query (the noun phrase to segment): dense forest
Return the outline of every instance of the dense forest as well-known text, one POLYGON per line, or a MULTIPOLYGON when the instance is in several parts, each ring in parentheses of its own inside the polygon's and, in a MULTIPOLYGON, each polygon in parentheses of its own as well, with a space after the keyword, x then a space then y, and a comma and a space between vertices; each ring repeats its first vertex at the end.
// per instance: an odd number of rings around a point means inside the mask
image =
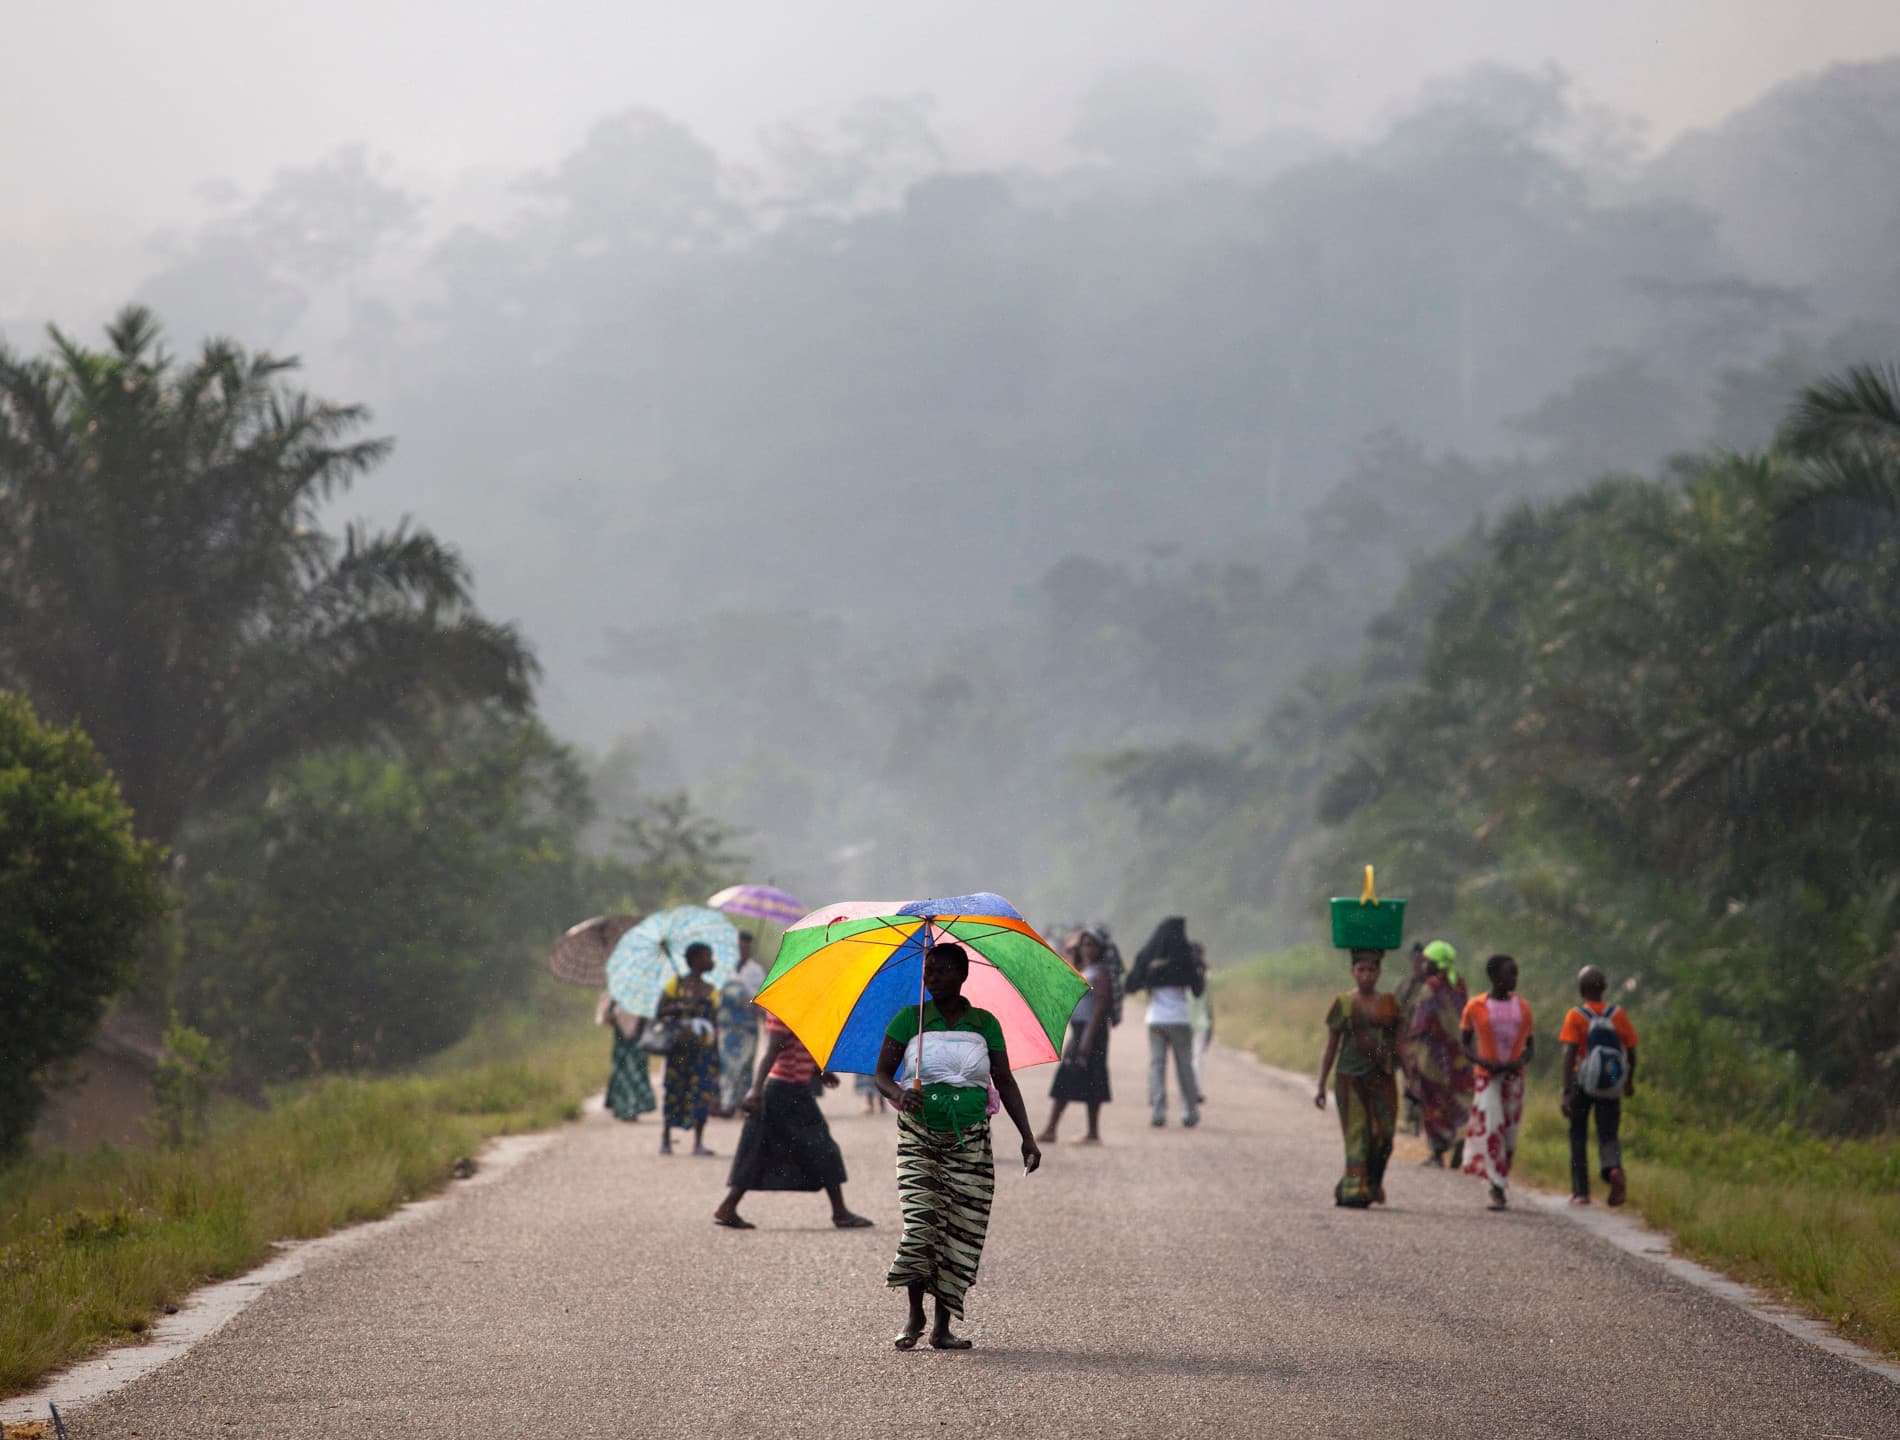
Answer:
POLYGON ((0 680, 56 729, 76 721, 116 778, 168 898, 148 944, 88 982, 91 1015, 117 988, 214 1036, 244 1084, 428 1054, 526 985, 538 944, 581 915, 693 896, 746 868, 814 898, 1000 888, 1048 922, 1102 915, 1129 929, 1182 909, 1225 956, 1311 936, 1322 897, 1371 857, 1429 925, 1520 948, 1550 975, 1589 956, 1643 986, 1708 1066, 1701 1093, 1829 1125, 1865 1123, 1898 1104, 1900 871, 1888 811, 1896 451, 1890 359, 1900 355, 1900 206, 1887 183, 1900 61, 1799 80, 1656 155, 1552 73, 1481 67, 1428 87, 1369 139, 1215 145, 1206 125, 1123 125, 1099 96, 1069 165, 974 172, 949 161, 919 105, 866 101, 829 130, 783 131, 764 172, 728 161, 668 117, 638 109, 603 118, 572 152, 469 198, 414 194, 360 147, 293 169, 178 236, 101 343, 9 327, 0 380, 0 680))

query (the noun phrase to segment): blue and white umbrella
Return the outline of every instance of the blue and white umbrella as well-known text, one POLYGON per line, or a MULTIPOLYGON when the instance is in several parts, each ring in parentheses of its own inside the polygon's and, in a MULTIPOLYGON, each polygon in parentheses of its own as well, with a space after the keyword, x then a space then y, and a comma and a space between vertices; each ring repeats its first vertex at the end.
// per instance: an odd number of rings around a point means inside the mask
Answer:
POLYGON ((702 906, 684 906, 652 914, 621 936, 606 964, 607 986, 615 1002, 630 1015, 653 1017, 667 981, 686 974, 685 950, 694 943, 705 943, 713 950, 713 969, 703 978, 716 990, 731 978, 738 965, 738 931, 731 921, 716 911, 702 906))

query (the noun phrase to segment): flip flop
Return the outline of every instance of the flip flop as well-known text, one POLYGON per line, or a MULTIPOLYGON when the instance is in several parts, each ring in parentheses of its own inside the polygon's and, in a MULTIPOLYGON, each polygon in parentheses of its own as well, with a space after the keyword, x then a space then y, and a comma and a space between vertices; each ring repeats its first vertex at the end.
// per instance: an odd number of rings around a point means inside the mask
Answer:
POLYGON ((749 1230, 757 1228, 754 1224, 736 1215, 726 1219, 716 1214, 713 1218, 713 1223, 717 1226, 739 1230, 749 1230))
POLYGON ((833 1217, 833 1223, 835 1228, 845 1229, 870 1228, 876 1223, 867 1217, 853 1214, 842 1217, 833 1217))
POLYGON ((967 1338, 954 1336, 941 1340, 933 1335, 928 1342, 931 1348, 938 1350, 963 1351, 973 1349, 973 1342, 967 1338))
POLYGON ((923 1328, 915 1330, 907 1329, 894 1338, 893 1344, 896 1349, 902 1351, 908 1351, 915 1348, 923 1334, 923 1328))

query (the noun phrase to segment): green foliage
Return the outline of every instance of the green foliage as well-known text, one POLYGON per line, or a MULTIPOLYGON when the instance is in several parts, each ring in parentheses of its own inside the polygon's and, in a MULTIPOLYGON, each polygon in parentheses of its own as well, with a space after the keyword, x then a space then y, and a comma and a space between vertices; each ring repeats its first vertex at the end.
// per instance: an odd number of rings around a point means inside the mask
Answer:
POLYGON ((252 794, 278 764, 321 746, 399 730, 429 703, 474 698, 525 708, 535 665, 518 635, 475 612, 467 572, 456 553, 422 530, 324 532, 324 507, 390 452, 388 440, 353 438, 368 418, 362 408, 319 402, 285 383, 295 363, 212 341, 194 363, 180 366, 165 352, 154 317, 134 306, 108 327, 108 349, 91 351, 54 330, 51 355, 26 360, 0 349, 0 681, 23 690, 49 715, 82 721, 119 776, 142 833, 170 843, 193 812, 252 794))
POLYGON ((131 815, 87 737, 75 725, 61 729, 42 724, 24 698, 0 691, 0 1013, 7 1017, 6 1059, 0 1067, 0 1162, 21 1149, 31 1132, 50 1068, 78 1053, 94 1030, 110 998, 129 975, 166 906, 160 848, 133 837, 131 815))
POLYGON ((620 821, 615 848, 631 857, 623 869, 624 894, 631 909, 645 913, 679 904, 700 904, 712 892, 733 883, 746 858, 729 847, 743 832, 712 817, 694 811, 685 790, 648 799, 620 821))
POLYGON ((430 746, 335 752, 304 759, 280 772, 260 807, 225 812, 194 827, 185 916, 187 941, 178 988, 180 1006, 193 1023, 230 1044, 241 1077, 249 1081, 408 1062, 458 1040, 481 1010, 521 993, 547 940, 599 903, 597 877, 578 856, 574 838, 590 812, 584 778, 573 756, 537 726, 494 711, 444 718, 430 746))
POLYGON ((163 1037, 164 1049, 153 1076, 154 1128, 165 1144, 176 1147, 202 1138, 214 1088, 230 1064, 221 1047, 204 1034, 184 1024, 174 1015, 163 1037))
POLYGON ((1856 1126, 1879 1126, 1900 1112, 1900 711, 1900 410, 1891 373, 1861 368, 1809 389, 1792 412, 1784 451, 1680 461, 1662 479, 1608 478, 1552 506, 1519 508, 1494 526, 1434 614, 1417 685, 1366 715, 1323 795, 1323 817, 1342 826, 1326 848, 1327 874, 1360 857, 1379 857, 1389 889, 1409 893, 1432 922, 1532 956, 1530 975, 1560 995, 1560 972, 1588 960, 1637 986, 1655 1025, 1656 1058, 1680 1103, 1703 1115, 1719 1109, 1856 1126))

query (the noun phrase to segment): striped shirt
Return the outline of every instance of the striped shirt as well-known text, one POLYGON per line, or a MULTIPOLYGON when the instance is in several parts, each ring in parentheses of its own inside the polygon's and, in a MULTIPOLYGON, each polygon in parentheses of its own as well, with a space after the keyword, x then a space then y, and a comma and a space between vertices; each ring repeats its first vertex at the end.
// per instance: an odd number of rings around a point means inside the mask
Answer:
POLYGON ((765 1012, 763 1021, 765 1034, 784 1036, 784 1044, 768 1074, 769 1079, 809 1086, 818 1072, 818 1067, 810 1052, 789 1027, 770 1012, 765 1012))

